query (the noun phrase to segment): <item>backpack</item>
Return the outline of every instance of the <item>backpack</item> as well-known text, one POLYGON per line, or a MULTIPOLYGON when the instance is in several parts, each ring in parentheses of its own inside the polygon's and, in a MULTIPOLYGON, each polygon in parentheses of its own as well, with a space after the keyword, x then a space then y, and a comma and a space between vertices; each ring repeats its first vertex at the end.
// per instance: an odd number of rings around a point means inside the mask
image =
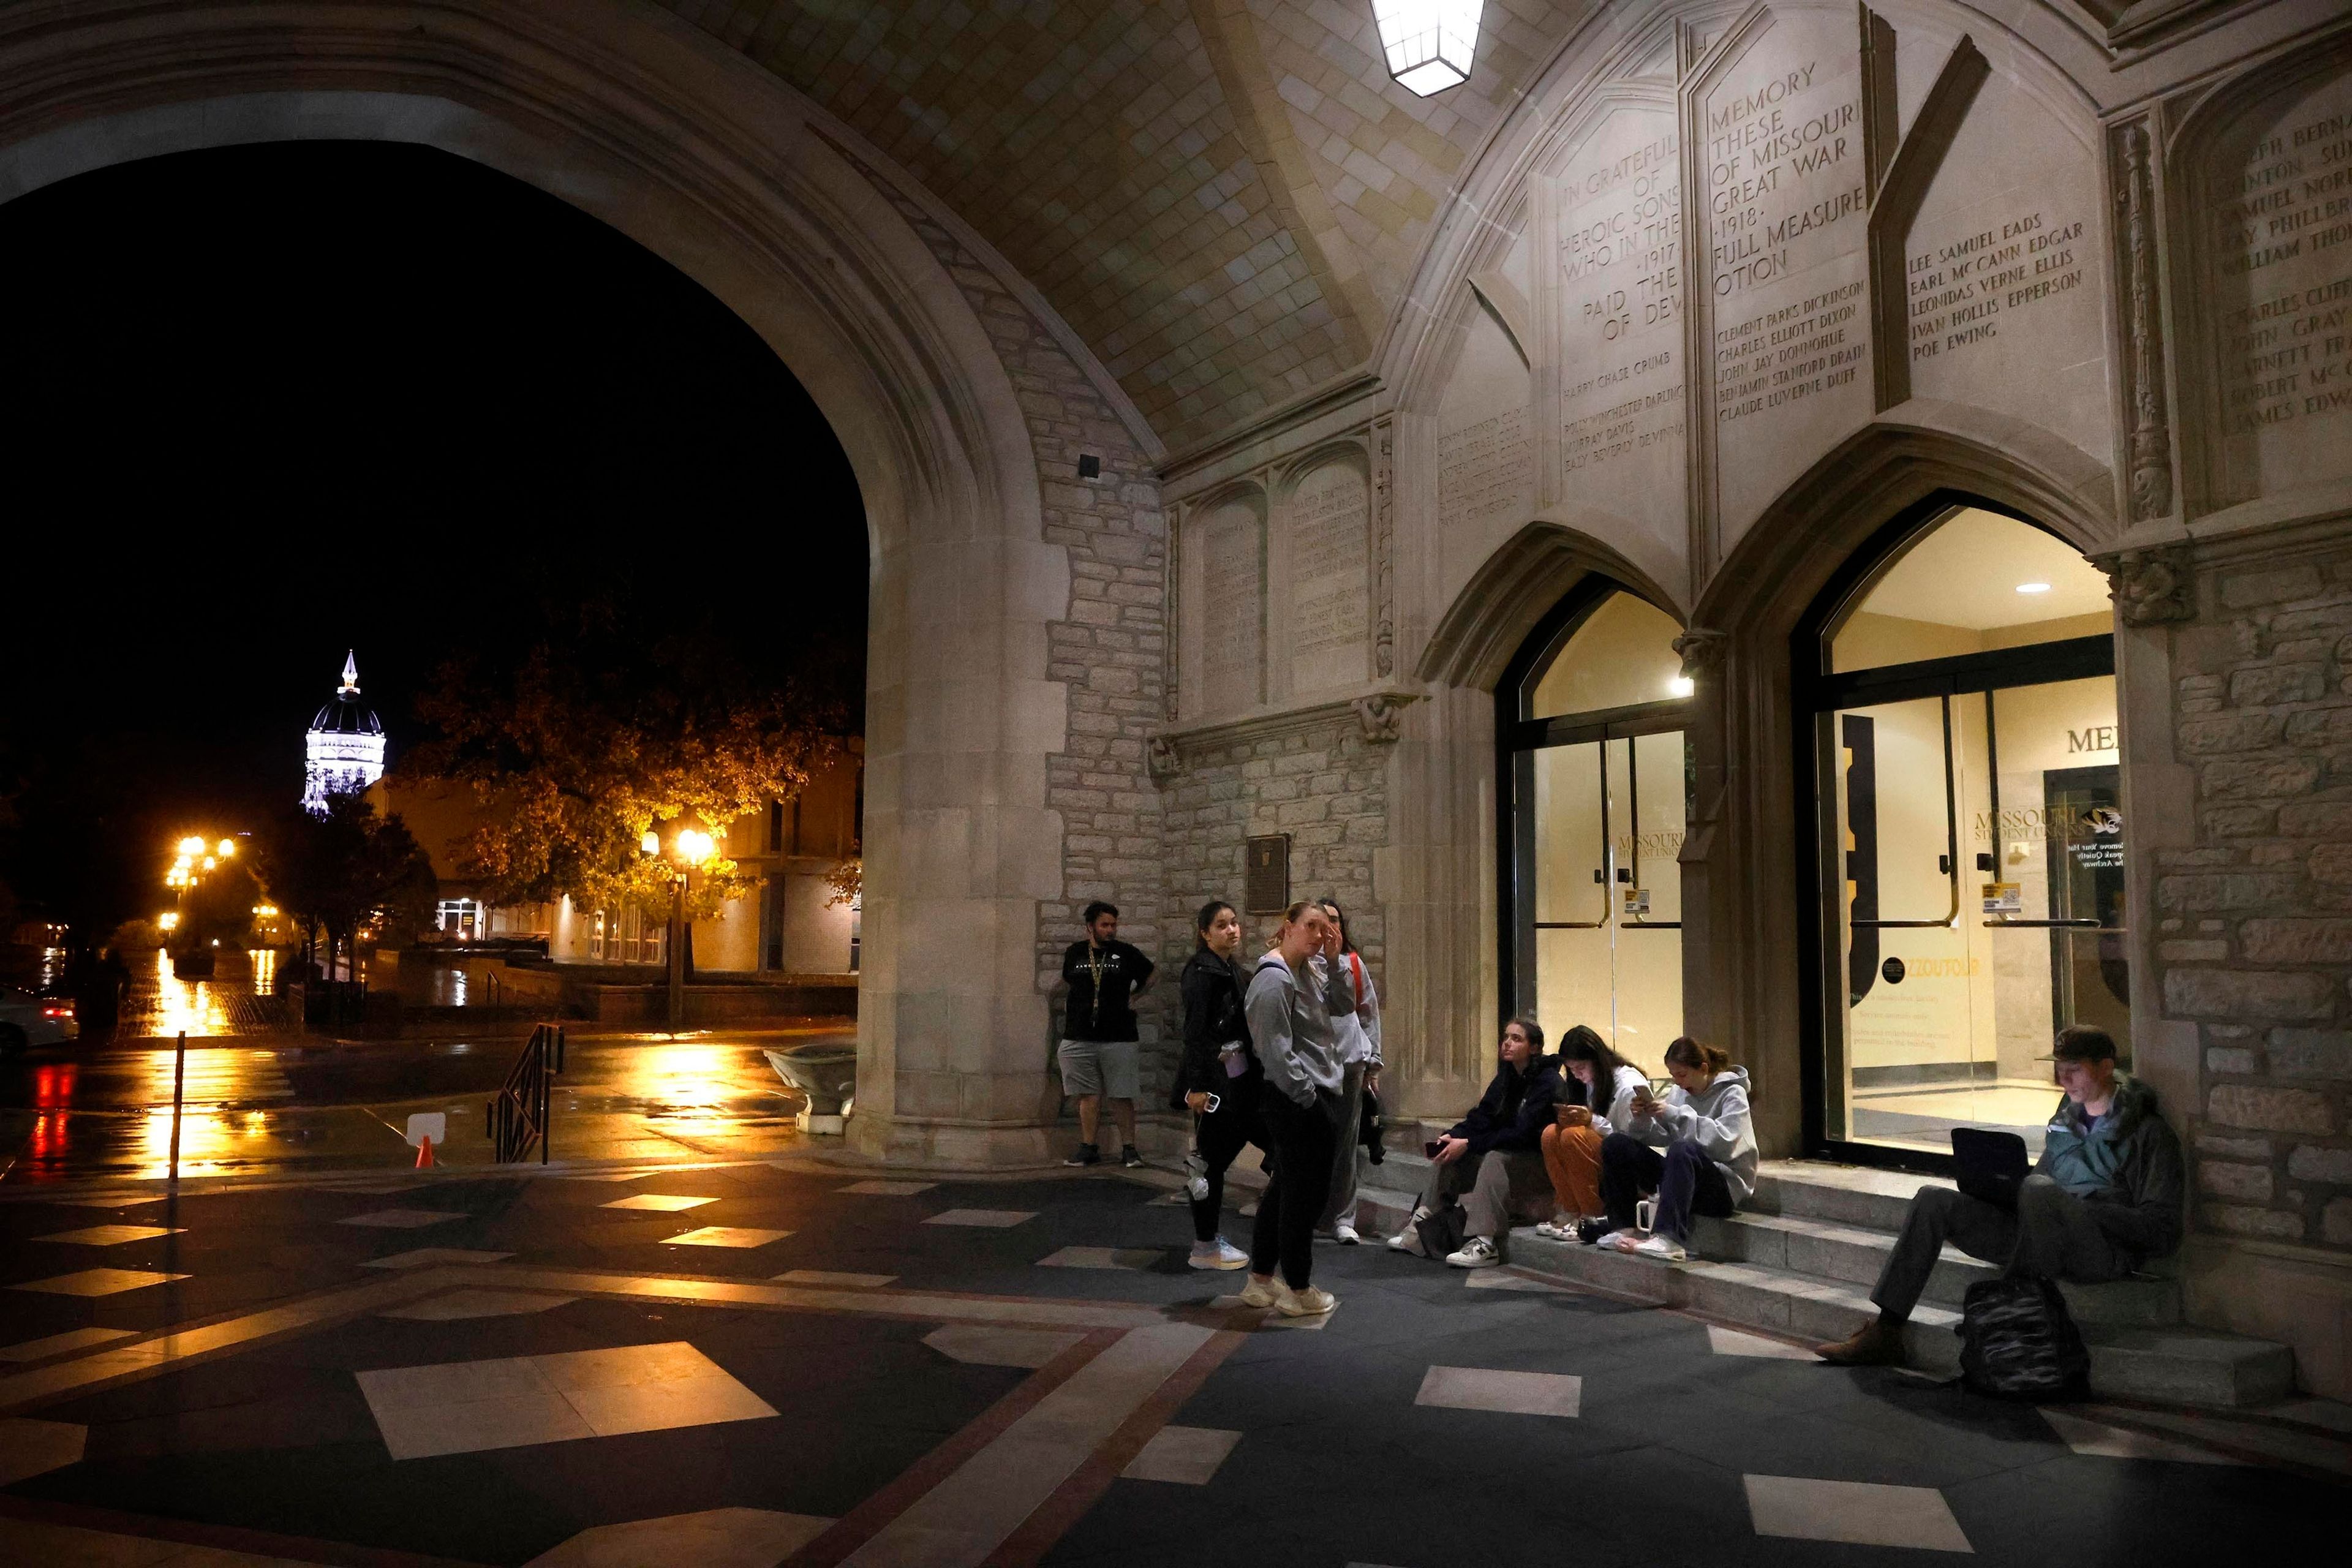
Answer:
POLYGON ((1421 1218, 1414 1226, 1427 1258, 1442 1261, 1465 1244, 1467 1219, 1466 1211, 1457 1204, 1449 1203, 1421 1218))
POLYGON ((2040 1403, 2089 1396, 2089 1354, 2055 1283, 2043 1279, 2000 1278, 1975 1282, 1967 1288, 1959 1328, 1961 1377, 1968 1389, 1989 1396, 2040 1403))

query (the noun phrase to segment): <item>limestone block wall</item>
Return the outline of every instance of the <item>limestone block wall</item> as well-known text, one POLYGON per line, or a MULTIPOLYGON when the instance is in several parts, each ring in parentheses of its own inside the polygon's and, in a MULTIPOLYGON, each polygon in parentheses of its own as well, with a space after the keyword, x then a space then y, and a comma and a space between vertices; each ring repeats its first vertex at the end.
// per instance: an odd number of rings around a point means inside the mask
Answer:
MULTIPOLYGON (((1349 934, 1379 988, 1386 974, 1386 923, 1374 879, 1375 861, 1389 842, 1389 761, 1395 748, 1368 737, 1364 724, 1350 709, 1317 710, 1278 726, 1244 727, 1195 739, 1183 754, 1181 771, 1166 782, 1163 822, 1171 923, 1190 947, 1190 914, 1211 897, 1244 907, 1243 848, 1247 837, 1289 835, 1292 898, 1336 897, 1349 917, 1349 934)), ((1274 916, 1244 915, 1244 960, 1255 963, 1278 922, 1274 916)))
POLYGON ((2201 1044, 2198 1102, 2190 1116, 2198 1222, 2219 1232, 2352 1251, 2352 541, 2295 559, 2259 559, 2201 574, 2198 619, 2174 632, 2177 753, 2196 778, 2196 843, 2159 852, 2156 880, 2162 1009, 2173 1018, 2195 1021, 2201 1044))

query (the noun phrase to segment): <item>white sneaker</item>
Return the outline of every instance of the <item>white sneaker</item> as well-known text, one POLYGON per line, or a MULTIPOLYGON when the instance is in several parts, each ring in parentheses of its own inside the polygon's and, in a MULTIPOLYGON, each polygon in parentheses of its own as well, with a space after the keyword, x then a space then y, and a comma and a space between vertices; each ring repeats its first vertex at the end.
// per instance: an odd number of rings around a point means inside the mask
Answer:
POLYGON ((1448 1256, 1445 1260, 1451 1266, 1463 1268, 1474 1268, 1496 1266, 1500 1261, 1497 1250, 1492 1241, 1483 1237, 1472 1237, 1466 1240, 1463 1247, 1448 1256))
POLYGON ((1239 1294, 1239 1303, 1244 1307, 1264 1308, 1275 1306, 1286 1289, 1271 1279, 1262 1280, 1253 1277, 1239 1294))
POLYGON ((1654 1234, 1626 1249, 1638 1256, 1673 1262, 1685 1261, 1687 1256, 1685 1247, 1664 1235, 1654 1234))
POLYGON ((1247 1254, 1234 1247, 1221 1236, 1205 1242, 1195 1242, 1187 1259, 1190 1267, 1202 1269, 1230 1270, 1245 1267, 1250 1260, 1247 1254))
POLYGON ((1335 1237, 1339 1245, 1349 1246, 1360 1245, 1361 1238, 1360 1233, 1352 1225, 1341 1224, 1335 1228, 1335 1237))
POLYGON ((1532 1227, 1535 1234, 1545 1238, 1571 1240, 1575 1239, 1577 1221, 1574 1217, 1561 1213, 1549 1220, 1538 1223, 1532 1227))
POLYGON ((1322 1289, 1311 1286, 1303 1290, 1294 1291, 1285 1287, 1275 1303, 1276 1310, 1286 1317, 1301 1317, 1319 1315, 1330 1312, 1339 1303, 1336 1297, 1322 1289))
POLYGON ((1432 1211, 1425 1206, 1416 1207, 1405 1226, 1396 1234, 1388 1238, 1387 1245, 1390 1248, 1415 1256, 1427 1256, 1417 1230, 1418 1223, 1428 1216, 1432 1211))

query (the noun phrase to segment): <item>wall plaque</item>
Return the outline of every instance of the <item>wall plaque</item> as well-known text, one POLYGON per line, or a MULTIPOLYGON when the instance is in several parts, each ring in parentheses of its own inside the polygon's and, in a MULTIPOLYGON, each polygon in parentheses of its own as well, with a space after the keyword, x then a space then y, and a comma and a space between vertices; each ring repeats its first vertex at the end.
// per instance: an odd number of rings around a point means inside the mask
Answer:
POLYGON ((1253 915, 1285 914, 1290 902, 1289 849, 1291 841, 1288 834, 1248 837, 1245 842, 1244 870, 1244 911, 1253 915))

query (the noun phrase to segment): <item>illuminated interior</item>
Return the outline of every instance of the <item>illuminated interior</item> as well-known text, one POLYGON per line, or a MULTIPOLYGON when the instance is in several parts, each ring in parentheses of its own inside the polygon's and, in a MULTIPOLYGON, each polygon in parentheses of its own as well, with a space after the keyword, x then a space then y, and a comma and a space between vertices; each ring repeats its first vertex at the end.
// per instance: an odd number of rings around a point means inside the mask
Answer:
POLYGON ((1528 717, 1562 721, 1540 747, 1518 753, 1514 765, 1520 834, 1532 848, 1532 915, 1521 910, 1519 992, 1554 1041, 1572 1024, 1590 1026, 1635 1065, 1660 1076, 1664 1049, 1682 1029, 1682 956, 1679 856, 1686 817, 1686 752, 1679 709, 1656 709, 1689 694, 1673 643, 1682 628, 1674 618, 1631 593, 1616 592, 1587 613, 1526 688, 1528 717))
MULTIPOLYGON (((2014 659, 1976 661, 1946 693, 1874 701, 1861 697, 1818 715, 1834 776, 1823 797, 1825 837, 1841 861, 1835 889, 1836 1002, 1826 1123, 1831 1137, 1948 1152, 1953 1125, 2014 1129, 2035 1149, 2056 1099, 2045 1057, 2057 1026, 2078 1022, 2104 1026, 2129 1054, 2117 712, 2113 675, 2043 680, 2014 659)), ((2063 542, 2008 517, 1962 508, 1912 542, 1831 630, 1832 671, 1880 671, 2111 635, 2105 577, 2063 542)))

